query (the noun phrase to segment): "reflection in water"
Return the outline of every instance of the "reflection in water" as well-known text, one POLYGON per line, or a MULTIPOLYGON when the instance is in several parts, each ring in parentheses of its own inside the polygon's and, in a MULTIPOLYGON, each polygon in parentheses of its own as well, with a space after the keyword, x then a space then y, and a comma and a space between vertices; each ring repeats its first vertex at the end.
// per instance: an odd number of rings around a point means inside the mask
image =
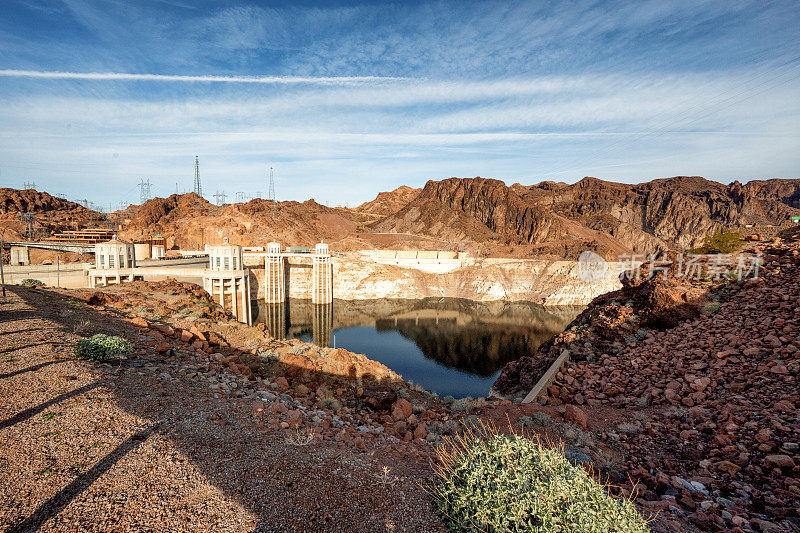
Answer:
POLYGON ((281 304, 266 304, 262 301, 254 302, 253 310, 254 322, 264 322, 273 336, 280 339, 296 338, 322 346, 341 347, 382 362, 405 378, 443 395, 448 394, 458 397, 485 395, 502 367, 507 362, 535 352, 539 345, 563 329, 581 311, 578 307, 545 308, 528 302, 475 302, 451 299, 427 299, 423 300, 402 300, 336 301, 332 304, 315 305, 306 300, 291 300, 281 304))

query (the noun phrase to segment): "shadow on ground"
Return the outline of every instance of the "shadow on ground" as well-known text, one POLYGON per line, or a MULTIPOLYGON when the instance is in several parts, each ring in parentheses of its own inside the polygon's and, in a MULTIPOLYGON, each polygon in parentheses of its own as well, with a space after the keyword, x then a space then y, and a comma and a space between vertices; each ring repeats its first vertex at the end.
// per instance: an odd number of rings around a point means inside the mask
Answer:
MULTIPOLYGON (((142 443, 157 436, 167 440, 230 500, 242 507, 253 519, 241 527, 232 525, 229 530, 283 531, 441 531, 440 519, 416 482, 427 468, 402 454, 386 455, 381 450, 374 455, 326 441, 300 446, 288 442, 285 432, 263 425, 267 414, 252 411, 252 400, 212 397, 204 384, 179 376, 162 379, 157 372, 142 372, 145 367, 165 362, 153 351, 112 367, 82 362, 95 376, 95 380, 15 413, 0 422, 0 432, 27 422, 48 408, 100 388, 107 390, 112 401, 126 412, 148 421, 139 431, 128 435, 121 443, 45 501, 36 502, 35 511, 14 518, 9 531, 35 531, 73 502, 86 496, 90 488, 128 454, 147 453, 142 443), (391 485, 377 482, 381 464, 390 464, 400 479, 391 485)), ((113 311, 104 313, 83 305, 77 314, 68 297, 54 291, 9 287, 10 291, 34 309, 19 311, 26 317, 38 317, 54 322, 66 333, 76 325, 72 322, 89 320, 95 333, 117 334, 136 341, 141 332, 113 311)), ((0 374, 0 379, 9 380, 59 364, 60 360, 26 362, 26 367, 0 374)), ((0 312, 0 321, 20 319, 0 312)), ((195 526, 188 524, 185 530, 193 530, 195 526)), ((159 456, 147 460, 159 462, 159 456)))

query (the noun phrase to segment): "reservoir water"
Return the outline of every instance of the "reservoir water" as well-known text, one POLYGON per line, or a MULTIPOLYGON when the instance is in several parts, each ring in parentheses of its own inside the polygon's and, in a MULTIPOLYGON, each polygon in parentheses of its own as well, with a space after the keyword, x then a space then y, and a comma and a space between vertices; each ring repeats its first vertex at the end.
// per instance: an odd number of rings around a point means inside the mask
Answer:
POLYGON ((453 299, 336 301, 329 305, 314 305, 308 300, 290 300, 283 304, 265 304, 262 300, 253 304, 253 322, 265 322, 271 335, 280 339, 295 338, 322 346, 343 348, 381 362, 407 380, 444 396, 449 395, 456 398, 486 396, 504 364, 525 355, 533 355, 540 344, 561 331, 581 311, 579 307, 544 307, 528 302, 477 302, 453 299))

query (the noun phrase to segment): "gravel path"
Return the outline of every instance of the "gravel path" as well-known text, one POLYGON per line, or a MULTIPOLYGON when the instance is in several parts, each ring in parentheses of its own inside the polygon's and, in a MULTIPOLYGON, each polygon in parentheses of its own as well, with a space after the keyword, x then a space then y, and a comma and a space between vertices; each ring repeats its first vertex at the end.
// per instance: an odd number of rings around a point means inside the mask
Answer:
POLYGON ((51 291, 10 287, 9 304, 0 304, 0 505, 0 528, 5 531, 406 531, 441 531, 441 522, 428 498, 415 482, 425 470, 400 448, 368 451, 316 442, 305 446, 288 443, 284 432, 266 427, 247 401, 230 397, 214 398, 207 388, 179 371, 181 366, 140 349, 130 360, 111 365, 90 363, 73 359, 74 328, 88 318, 101 331, 119 334, 137 343, 138 329, 110 314, 97 312, 51 291), (388 478, 383 474, 382 466, 392 467, 388 478))

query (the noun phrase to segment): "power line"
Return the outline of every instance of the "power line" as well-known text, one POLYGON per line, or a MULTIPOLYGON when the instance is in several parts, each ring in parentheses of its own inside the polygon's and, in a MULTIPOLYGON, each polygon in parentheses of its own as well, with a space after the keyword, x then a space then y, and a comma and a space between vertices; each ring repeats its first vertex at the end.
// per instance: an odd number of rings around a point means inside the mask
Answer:
POLYGON ((215 199, 218 205, 222 205, 224 204, 226 199, 226 195, 223 190, 221 193, 218 189, 217 191, 213 196, 215 199))
POLYGON ((36 189, 36 183, 34 182, 24 182, 23 185, 23 189, 36 189))

